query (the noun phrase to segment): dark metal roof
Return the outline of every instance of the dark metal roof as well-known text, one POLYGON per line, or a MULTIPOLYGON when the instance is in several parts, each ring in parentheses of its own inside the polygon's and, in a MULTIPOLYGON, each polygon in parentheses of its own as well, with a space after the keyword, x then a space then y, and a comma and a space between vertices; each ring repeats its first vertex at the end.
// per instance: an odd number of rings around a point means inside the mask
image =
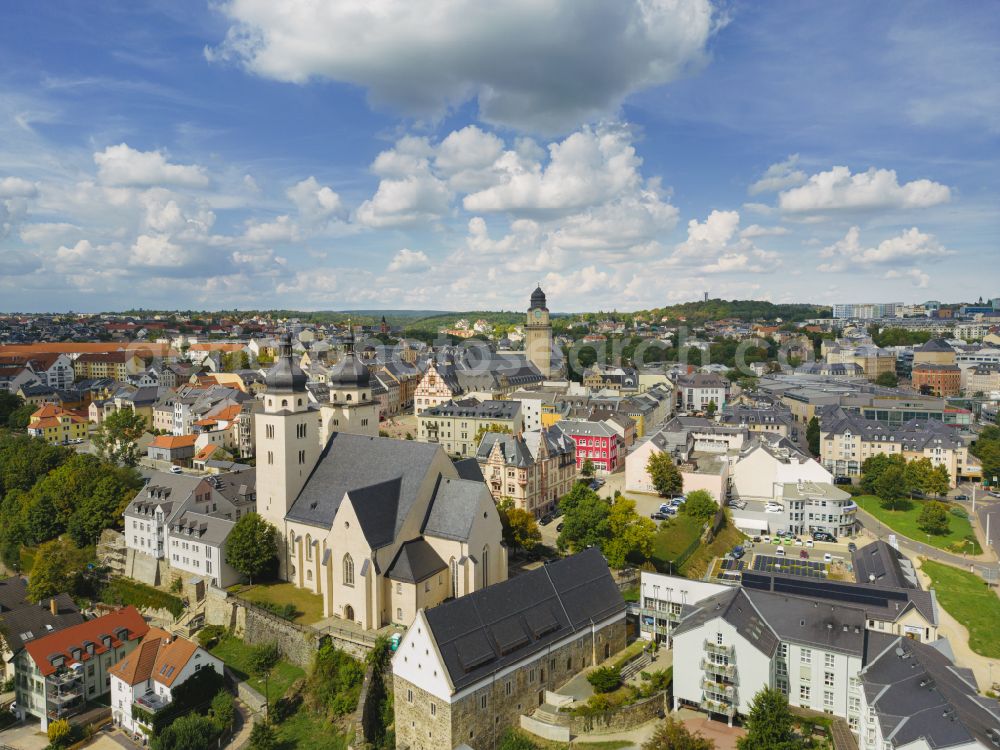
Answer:
POLYGON ((291 337, 288 332, 281 336, 279 343, 279 353, 276 362, 268 371, 265 377, 265 382, 269 391, 285 392, 290 391, 295 392, 304 390, 308 378, 293 359, 291 337))
POLYGON ((492 498, 483 480, 475 481, 440 477, 435 489, 427 519, 422 530, 423 535, 462 541, 467 541, 471 534, 482 500, 487 499, 492 503, 492 498))
POLYGON ((530 309, 542 308, 546 308, 547 301, 546 300, 546 295, 539 285, 531 294, 530 303, 530 309))
POLYGON ((912 563, 900 552, 881 539, 853 551, 852 558, 857 581, 884 585, 898 588, 919 589, 920 587, 912 563))
POLYGON ((535 655, 552 643, 616 615, 624 613, 625 603, 600 552, 594 548, 424 611, 427 622, 455 689, 459 690, 497 671, 535 655))
POLYGON ((418 583, 448 568, 446 564, 432 547, 424 539, 416 539, 403 544, 389 567, 386 575, 391 580, 409 583, 418 583))

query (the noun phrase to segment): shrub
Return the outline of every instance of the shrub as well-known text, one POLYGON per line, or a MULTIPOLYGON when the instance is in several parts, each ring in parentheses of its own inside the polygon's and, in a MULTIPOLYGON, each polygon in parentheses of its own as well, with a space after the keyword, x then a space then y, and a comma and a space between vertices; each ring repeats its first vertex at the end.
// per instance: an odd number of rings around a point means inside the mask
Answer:
POLYGON ((227 729, 232 726, 235 715, 235 708, 233 696, 227 690, 220 690, 212 699, 210 711, 212 717, 220 727, 227 729))
POLYGON ((364 676, 364 668, 361 662, 353 658, 345 652, 326 643, 316 654, 312 671, 308 679, 306 694, 314 710, 333 716, 340 716, 355 710, 364 676))
POLYGON ((276 665, 280 658, 281 654, 276 643, 266 643, 252 647, 248 665, 250 672, 256 675, 262 675, 268 672, 276 665))
POLYGON ((63 719, 59 719, 51 722, 48 726, 47 733, 49 741, 51 747, 58 748, 66 746, 71 742, 73 735, 73 730, 68 720, 63 719))
POLYGON ((99 599, 105 603, 125 606, 132 605, 139 609, 149 608, 154 609, 162 608, 168 610, 176 618, 180 616, 184 610, 184 605, 181 599, 171 594, 132 580, 123 578, 115 578, 108 582, 100 591, 99 599))
POLYGON ((197 637, 200 644, 205 649, 210 650, 216 646, 222 638, 226 636, 228 631, 225 627, 218 625, 208 625, 201 629, 198 633, 197 637))
POLYGON ((251 750, 274 750, 277 746, 277 737, 274 729, 270 724, 263 722, 256 722, 253 727, 249 739, 247 747, 251 750))
POLYGON ((300 614, 293 603, 280 604, 267 601, 259 601, 253 603, 258 607, 267 611, 283 619, 289 620, 293 620, 300 614))
POLYGON ((618 688, 621 683, 621 674, 619 668, 609 666, 599 668, 593 671, 588 675, 587 680, 593 687, 596 693, 608 693, 613 691, 618 688))
POLYGON ((498 746, 498 750, 538 750, 538 745, 534 743, 531 739, 521 732, 509 727, 502 737, 498 746))

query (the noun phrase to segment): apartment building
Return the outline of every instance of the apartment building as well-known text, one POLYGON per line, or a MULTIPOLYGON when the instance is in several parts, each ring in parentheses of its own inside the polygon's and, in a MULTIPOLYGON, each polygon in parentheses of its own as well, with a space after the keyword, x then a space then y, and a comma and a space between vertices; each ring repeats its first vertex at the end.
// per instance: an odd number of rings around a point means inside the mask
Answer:
POLYGON ((922 394, 947 397, 959 396, 961 389, 961 370, 956 364, 949 364, 919 363, 914 365, 911 372, 912 387, 922 394))
POLYGON ((11 365, 29 367, 41 383, 51 388, 60 389, 67 389, 74 383, 74 372, 73 361, 66 353, 52 352, 40 352, 24 354, 0 354, 0 366, 11 365))
POLYGON ((824 467, 836 476, 859 477, 865 459, 878 454, 901 455, 908 461, 921 458, 929 458, 933 464, 945 466, 949 474, 951 486, 955 487, 960 482, 982 478, 981 463, 968 451, 966 443, 959 432, 937 420, 912 420, 896 425, 846 414, 841 410, 834 410, 825 414, 821 421, 820 458, 824 467))
POLYGON ((578 472, 589 459, 598 473, 614 473, 624 464, 626 449, 623 437, 610 426, 602 422, 590 421, 562 420, 559 424, 560 429, 572 440, 576 447, 576 464, 578 472))
POLYGON ((678 408, 687 411, 705 411, 709 409, 709 404, 714 404, 716 411, 721 411, 727 403, 729 392, 729 382, 715 374, 698 372, 690 375, 679 375, 675 383, 675 390, 678 408))
POLYGON ((83 379, 108 378, 121 382, 125 382, 129 375, 134 375, 143 371, 145 366, 142 358, 133 352, 125 351, 115 351, 113 352, 90 352, 79 355, 73 362, 74 375, 77 380, 83 379))
POLYGON ((520 402, 514 401, 480 400, 475 397, 448 402, 427 408, 418 414, 418 442, 439 443, 448 454, 469 457, 475 456, 479 446, 477 435, 480 428, 492 429, 495 424, 514 434, 524 431, 520 402))
POLYGON ((978 394, 991 394, 1000 391, 1000 364, 981 364, 962 370, 962 392, 969 397, 978 394))
POLYGON ((67 594, 60 594, 37 603, 29 601, 27 597, 27 578, 16 576, 0 580, 0 630, 3 634, 0 644, 0 680, 4 681, 14 676, 14 659, 28 641, 79 623, 84 619, 73 599, 67 594))
POLYGON ((858 529, 857 514, 858 508, 851 495, 828 482, 799 481, 782 483, 774 499, 783 506, 783 517, 782 528, 795 535, 822 532, 832 535, 836 538, 854 535, 858 529))
POLYGON ((132 605, 115 612, 71 626, 29 641, 15 657, 15 686, 17 713, 19 720, 30 714, 40 720, 42 732, 46 730, 50 721, 68 719, 84 710, 90 701, 96 701, 111 691, 111 667, 134 650, 150 628, 132 605))
POLYGON ((53 404, 44 404, 32 414, 27 429, 29 435, 42 438, 47 442, 54 445, 65 444, 75 441, 81 441, 88 437, 89 431, 89 423, 87 419, 72 411, 53 404))
POLYGON ((487 432, 481 442, 476 457, 487 485, 496 503, 508 499, 517 507, 530 512, 537 518, 554 511, 559 498, 569 492, 577 475, 576 456, 576 445, 557 425, 551 428, 529 431, 516 435, 487 432))

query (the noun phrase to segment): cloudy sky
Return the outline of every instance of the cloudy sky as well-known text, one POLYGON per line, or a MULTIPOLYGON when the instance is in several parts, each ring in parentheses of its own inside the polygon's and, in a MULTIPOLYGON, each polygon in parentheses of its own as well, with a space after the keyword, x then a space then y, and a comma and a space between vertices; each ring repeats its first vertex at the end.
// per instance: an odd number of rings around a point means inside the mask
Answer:
POLYGON ((972 299, 1000 294, 1000 15, 992 2, 769 2, 690 0, 222 0, 8 1, 0 10, 0 310, 102 310, 127 308, 522 308, 539 280, 554 310, 646 308, 702 296, 824 302, 972 299))

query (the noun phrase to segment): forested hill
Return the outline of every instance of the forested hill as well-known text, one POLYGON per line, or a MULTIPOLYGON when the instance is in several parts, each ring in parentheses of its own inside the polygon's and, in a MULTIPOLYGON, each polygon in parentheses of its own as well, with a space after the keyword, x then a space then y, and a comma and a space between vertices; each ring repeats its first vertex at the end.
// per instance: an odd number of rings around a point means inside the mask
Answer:
POLYGON ((705 321, 732 318, 748 321, 772 321, 780 317, 784 322, 799 321, 813 318, 830 317, 831 307, 805 304, 776 304, 761 300, 733 300, 711 299, 707 301, 688 302, 645 311, 635 315, 647 315, 656 320, 665 317, 672 319, 685 319, 689 321, 705 321))

